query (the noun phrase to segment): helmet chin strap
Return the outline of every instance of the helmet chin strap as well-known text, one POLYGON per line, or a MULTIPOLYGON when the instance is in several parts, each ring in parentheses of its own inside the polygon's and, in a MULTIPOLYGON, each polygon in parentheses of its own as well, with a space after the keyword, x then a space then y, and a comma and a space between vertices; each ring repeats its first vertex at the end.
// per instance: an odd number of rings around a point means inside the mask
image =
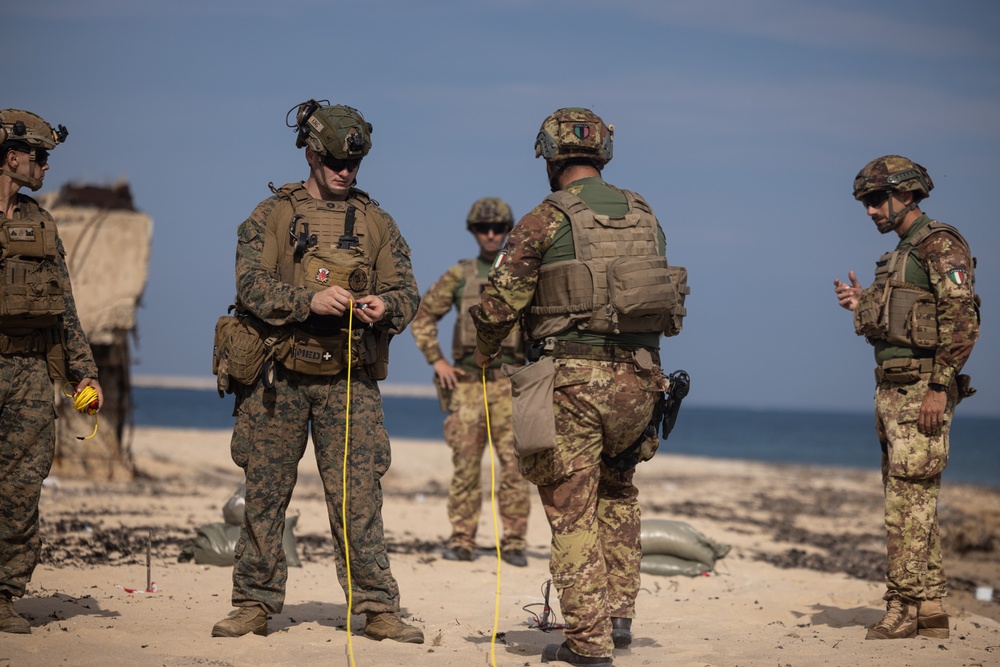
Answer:
POLYGON ((893 211, 893 198, 894 192, 890 192, 887 199, 888 205, 888 214, 887 218, 883 223, 877 224, 877 229, 880 233, 885 234, 896 229, 904 216, 910 211, 917 207, 917 202, 913 201, 899 211, 893 211))
MULTIPOLYGON (((28 186, 33 191, 37 191, 42 187, 43 181, 30 175, 26 176, 10 170, 4 166, 0 171, 0 173, 9 177, 20 187, 28 186)), ((33 172, 33 167, 35 160, 35 152, 33 147, 29 154, 29 159, 27 162, 29 175, 33 172)), ((20 171, 20 165, 17 170, 20 171)))

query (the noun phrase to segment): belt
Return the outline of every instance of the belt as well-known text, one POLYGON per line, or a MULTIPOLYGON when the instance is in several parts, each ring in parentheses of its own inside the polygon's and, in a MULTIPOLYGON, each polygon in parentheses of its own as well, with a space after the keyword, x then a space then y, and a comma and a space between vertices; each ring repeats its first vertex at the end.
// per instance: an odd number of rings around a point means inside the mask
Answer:
POLYGON ((551 350, 545 349, 544 354, 557 357, 587 359, 601 361, 624 362, 633 362, 637 349, 647 349, 650 353, 655 364, 659 365, 660 361, 659 350, 648 348, 629 348, 613 345, 597 346, 579 343, 556 341, 551 350))
POLYGON ((50 346, 50 338, 54 343, 56 330, 40 329, 24 335, 10 336, 0 331, 0 353, 9 354, 46 353, 50 346))
POLYGON ((891 359, 884 362, 874 370, 877 383, 887 382, 908 384, 916 381, 920 375, 929 374, 933 371, 934 359, 929 357, 913 358, 891 359))

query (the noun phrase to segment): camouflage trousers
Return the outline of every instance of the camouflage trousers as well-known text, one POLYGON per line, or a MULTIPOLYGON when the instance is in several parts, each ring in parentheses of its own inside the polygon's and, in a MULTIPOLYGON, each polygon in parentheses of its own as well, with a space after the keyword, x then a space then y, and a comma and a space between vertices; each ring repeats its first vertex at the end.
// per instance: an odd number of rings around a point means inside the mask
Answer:
MULTIPOLYGON (((486 417, 482 382, 460 382, 453 391, 449 406, 450 412, 444 422, 444 436, 452 452, 453 474, 449 491, 447 510, 452 532, 447 545, 475 550, 475 541, 483 498, 481 475, 483 455, 487 445, 486 417)), ((523 550, 526 545, 525 537, 530 506, 528 482, 521 475, 515 450, 511 422, 511 390, 509 378, 503 377, 486 383, 486 396, 489 407, 493 447, 501 467, 497 502, 503 529, 501 550, 523 550)))
POLYGON ((22 596, 40 557, 41 543, 39 532, 39 502, 43 480, 48 476, 53 460, 55 448, 54 421, 56 417, 53 386, 48 373, 46 359, 42 356, 20 355, 0 355, 0 592, 15 597, 22 596))
POLYGON ((886 581, 887 597, 902 597, 911 600, 939 599, 946 595, 946 579, 943 567, 937 512, 941 475, 947 464, 949 452, 949 433, 958 394, 954 384, 949 388, 943 426, 939 434, 930 436, 919 433, 917 424, 921 403, 928 389, 929 373, 916 382, 904 385, 884 381, 879 384, 876 393, 876 429, 882 450, 882 476, 885 494, 885 517, 887 560, 886 581))
POLYGON ((554 401, 556 448, 521 457, 521 468, 528 480, 536 484, 552 531, 550 569, 566 627, 563 634, 577 654, 593 657, 612 656, 611 617, 632 618, 640 581, 640 512, 637 487, 633 484, 634 468, 624 473, 608 468, 601 460, 602 453, 614 456, 632 445, 649 423, 662 381, 660 368, 638 371, 633 363, 556 358, 554 401))
MULTIPOLYGON (((235 553, 232 602, 234 606, 260 605, 271 614, 282 611, 287 577, 287 564, 281 544, 286 512, 297 477, 298 464, 305 451, 310 428, 319 471, 323 484, 334 546, 338 580, 347 597, 348 586, 342 518, 345 417, 347 390, 346 371, 333 377, 313 376, 282 370, 273 390, 265 389, 261 381, 240 400, 231 446, 233 461, 245 471, 247 488, 244 520, 235 553)), ((384 540, 381 479, 390 466, 390 448, 378 386, 362 371, 352 371, 347 471, 347 541, 349 545, 352 613, 399 611, 398 584, 392 574, 384 540)))

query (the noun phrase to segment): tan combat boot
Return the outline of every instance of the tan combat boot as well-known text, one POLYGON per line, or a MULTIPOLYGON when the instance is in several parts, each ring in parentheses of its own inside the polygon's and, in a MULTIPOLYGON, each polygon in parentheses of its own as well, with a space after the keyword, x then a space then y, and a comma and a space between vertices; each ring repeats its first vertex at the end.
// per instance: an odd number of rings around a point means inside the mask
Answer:
POLYGON ((266 611, 258 606, 240 606, 236 612, 215 624, 212 630, 212 637, 239 637, 249 633, 266 636, 268 619, 266 611))
POLYGON ((30 623, 16 612, 14 608, 12 599, 5 593, 0 594, 0 632, 24 634, 29 634, 31 631, 30 623))
POLYGON ((421 630, 402 621, 394 612, 368 612, 366 616, 367 621, 364 630, 365 635, 378 641, 385 639, 391 639, 399 642, 420 644, 424 643, 424 636, 421 630))
POLYGON ((943 608, 942 599, 937 599, 920 601, 918 604, 917 635, 940 639, 949 639, 949 617, 943 608))
POLYGON ((887 602, 886 612, 882 619, 869 629, 865 639, 891 639, 910 638, 917 635, 917 624, 918 608, 916 603, 911 603, 895 596, 887 602))

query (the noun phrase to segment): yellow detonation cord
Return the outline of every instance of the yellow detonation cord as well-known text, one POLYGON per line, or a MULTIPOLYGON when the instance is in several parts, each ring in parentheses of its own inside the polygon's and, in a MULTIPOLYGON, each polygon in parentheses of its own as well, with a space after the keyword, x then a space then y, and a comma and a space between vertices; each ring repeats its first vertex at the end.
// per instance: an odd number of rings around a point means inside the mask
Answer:
POLYGON ((97 414, 99 407, 98 394, 96 390, 93 386, 88 385, 79 391, 71 393, 66 391, 66 387, 72 387, 71 383, 67 382, 63 387, 63 392, 65 396, 73 399, 74 407, 77 411, 94 416, 94 429, 90 436, 76 436, 80 440, 85 440, 93 438, 96 434, 98 429, 98 419, 97 414))
POLYGON ((354 667, 355 663, 353 652, 351 625, 351 621, 353 598, 347 524, 347 483, 349 430, 350 426, 352 348, 353 316, 354 302, 352 298, 349 305, 349 312, 347 368, 347 394, 345 417, 344 453, 342 471, 342 521, 344 544, 344 554, 346 566, 347 588, 347 619, 346 623, 347 637, 347 650, 350 666, 354 667))
POLYGON ((495 473, 494 452, 491 432, 489 408, 487 395, 486 368, 485 365, 482 369, 482 384, 487 433, 489 446, 491 477, 491 510, 493 521, 497 562, 497 578, 493 627, 491 636, 490 657, 492 667, 496 667, 495 650, 499 616, 501 584, 501 567, 502 561, 499 531, 497 517, 495 483, 495 473))

